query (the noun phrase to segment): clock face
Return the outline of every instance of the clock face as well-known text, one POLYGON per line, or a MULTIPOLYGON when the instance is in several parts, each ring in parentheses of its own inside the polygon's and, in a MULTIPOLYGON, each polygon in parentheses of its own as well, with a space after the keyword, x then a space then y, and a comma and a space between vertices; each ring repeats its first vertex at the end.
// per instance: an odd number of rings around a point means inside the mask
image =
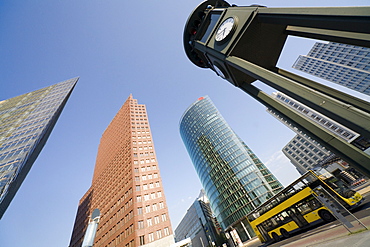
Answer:
POLYGON ((234 17, 230 17, 228 18, 222 22, 222 23, 219 27, 216 32, 215 40, 219 42, 225 40, 226 37, 233 31, 234 31, 234 27, 236 26, 236 21, 234 17))

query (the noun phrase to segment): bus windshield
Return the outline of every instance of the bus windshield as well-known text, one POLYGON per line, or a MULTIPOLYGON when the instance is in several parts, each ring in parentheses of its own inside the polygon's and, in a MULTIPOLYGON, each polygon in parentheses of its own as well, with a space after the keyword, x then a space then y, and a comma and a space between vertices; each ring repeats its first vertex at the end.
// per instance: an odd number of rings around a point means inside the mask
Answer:
POLYGON ((318 177, 327 185, 336 192, 342 196, 346 198, 349 198, 355 194, 355 192, 350 189, 343 181, 337 178, 331 174, 327 172, 320 174, 318 177))

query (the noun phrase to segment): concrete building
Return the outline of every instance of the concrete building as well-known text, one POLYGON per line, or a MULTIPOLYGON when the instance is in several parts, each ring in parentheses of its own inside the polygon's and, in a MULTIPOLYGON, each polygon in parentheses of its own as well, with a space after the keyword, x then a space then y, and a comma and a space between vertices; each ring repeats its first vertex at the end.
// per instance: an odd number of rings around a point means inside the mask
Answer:
MULTIPOLYGON (((303 174, 309 170, 315 170, 319 168, 324 168, 335 171, 335 170, 340 169, 341 177, 348 181, 349 185, 364 177, 364 176, 355 170, 350 168, 347 163, 342 160, 329 150, 303 132, 293 126, 281 116, 270 109, 267 109, 267 111, 290 128, 297 134, 282 150, 296 168, 299 173, 303 174), (352 175, 352 179, 348 179, 352 175)), ((306 117, 347 142, 352 144, 364 151, 364 152, 370 153, 370 141, 362 137, 354 131, 340 124, 320 113, 308 107, 296 100, 280 92, 276 92, 271 95, 277 100, 288 106, 292 109, 306 117)))
POLYGON ((330 151, 314 140, 308 136, 304 134, 298 134, 281 150, 285 155, 296 168, 301 175, 312 169, 327 158, 333 155, 330 151))
POLYGON ((195 247, 214 246, 220 246, 227 241, 223 237, 221 230, 217 221, 213 215, 212 211, 209 205, 209 201, 204 192, 204 190, 202 190, 199 196, 187 211, 187 212, 175 230, 175 239, 176 243, 183 241, 190 238, 189 246, 195 247))
POLYGON ((332 42, 324 43, 317 42, 306 56, 303 55, 299 56, 295 63, 293 64, 293 68, 341 85, 365 94, 370 95, 370 48, 356 46, 332 42))
POLYGON ((74 78, 50 86, 6 100, 0 101, 0 218, 2 217, 15 195, 42 149, 46 142, 50 134, 77 82, 79 78, 74 78))
POLYGON ((233 131, 221 115, 208 96, 200 98, 187 109, 181 118, 180 123, 180 132, 181 136, 202 184, 206 194, 209 199, 211 208, 223 230, 225 230, 227 236, 233 236, 234 243, 247 240, 254 234, 249 225, 245 219, 245 215, 264 202, 273 195, 282 189, 282 185, 267 168, 238 136, 233 131))
POLYGON ((173 235, 166 201, 156 156, 147 113, 145 105, 139 103, 130 95, 102 135, 98 151, 94 173, 91 186, 80 201, 69 247, 80 247, 89 221, 89 217, 94 209, 99 209, 101 213, 99 225, 96 233, 94 247, 102 246, 107 247, 117 246, 132 247, 140 246, 151 247, 167 247, 174 243, 173 235))

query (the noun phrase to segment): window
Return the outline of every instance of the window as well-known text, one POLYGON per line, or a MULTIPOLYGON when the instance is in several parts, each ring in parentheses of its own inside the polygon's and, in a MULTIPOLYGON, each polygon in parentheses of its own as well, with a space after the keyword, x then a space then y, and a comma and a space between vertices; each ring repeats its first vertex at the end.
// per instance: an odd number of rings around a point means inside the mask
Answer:
POLYGON ((162 202, 159 203, 159 208, 162 209, 164 208, 164 203, 162 202))
POLYGON ((154 233, 150 233, 148 234, 149 242, 153 242, 154 240, 154 233))
POLYGON ((147 205, 146 208, 146 213, 149 213, 150 211, 150 205, 147 205))
POLYGON ((157 208, 157 204, 153 204, 152 206, 154 212, 155 211, 159 208, 157 208))
POLYGON ((164 235, 167 236, 169 235, 169 230, 166 226, 166 228, 164 228, 164 235))
POLYGON ((159 230, 155 233, 157 233, 157 237, 158 239, 162 238, 162 234, 161 230, 159 230))
POLYGON ((160 222, 159 217, 160 216, 155 216, 154 219, 155 224, 158 224, 160 222))
POLYGON ((143 212, 142 207, 139 207, 138 210, 138 215, 142 215, 143 212))
POLYGON ((138 221, 138 229, 143 229, 144 227, 144 222, 142 221, 138 221))
POLYGON ((165 221, 167 221, 167 219, 166 214, 162 214, 162 219, 163 223, 165 221))
POLYGON ((144 235, 140 236, 139 237, 140 245, 144 245, 145 243, 145 239, 144 235))
POLYGON ((152 218, 148 218, 147 220, 147 224, 148 228, 150 226, 152 226, 152 218))

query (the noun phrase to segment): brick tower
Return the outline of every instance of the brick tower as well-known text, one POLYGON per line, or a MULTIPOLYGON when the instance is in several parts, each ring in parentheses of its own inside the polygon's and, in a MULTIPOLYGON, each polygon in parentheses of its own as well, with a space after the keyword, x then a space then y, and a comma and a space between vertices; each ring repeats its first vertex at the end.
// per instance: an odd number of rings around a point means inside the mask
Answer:
POLYGON ((95 168, 91 186, 80 201, 69 247, 80 247, 82 243, 90 215, 95 208, 101 210, 101 216, 95 239, 94 247, 104 246, 108 247, 115 246, 129 247, 144 246, 167 247, 174 242, 173 235, 164 193, 145 105, 139 103, 130 95, 127 100, 106 129, 101 138, 97 156, 95 168))

